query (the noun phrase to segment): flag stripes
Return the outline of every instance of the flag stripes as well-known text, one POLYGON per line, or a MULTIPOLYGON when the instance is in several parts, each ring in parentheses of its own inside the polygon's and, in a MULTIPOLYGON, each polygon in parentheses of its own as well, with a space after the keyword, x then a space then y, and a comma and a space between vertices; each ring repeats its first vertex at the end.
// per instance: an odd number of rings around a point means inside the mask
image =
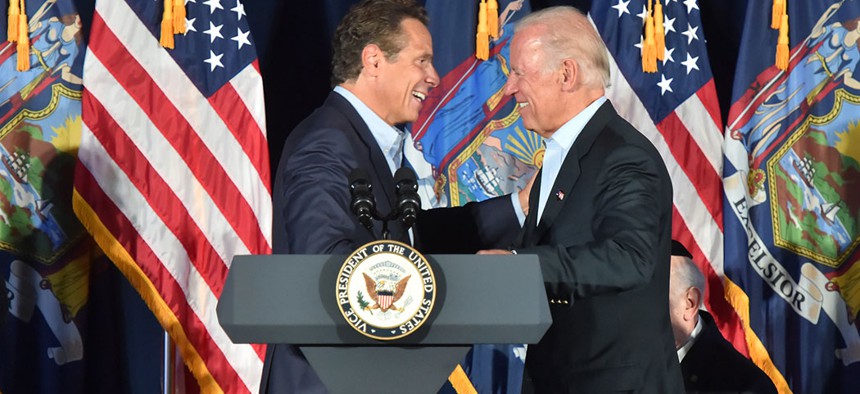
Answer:
MULTIPOLYGON (((153 124, 151 129, 161 132, 173 149, 162 148, 150 150, 159 155, 176 150, 187 164, 182 167, 189 167, 226 218, 234 225, 238 234, 250 249, 264 247, 261 243, 271 244, 269 236, 265 237, 261 218, 254 213, 249 202, 256 200, 256 206, 264 202, 260 198, 270 199, 267 193, 254 193, 254 188, 268 190, 268 186, 261 183, 249 185, 243 173, 258 173, 248 160, 238 160, 233 152, 245 150, 231 142, 236 142, 223 123, 211 121, 220 118, 204 97, 187 80, 183 89, 177 81, 162 81, 150 77, 156 74, 184 75, 167 55, 163 61, 164 67, 145 69, 145 65, 152 62, 138 63, 133 51, 128 49, 105 24, 103 19, 96 13, 93 24, 93 34, 98 34, 101 40, 93 40, 89 46, 89 54, 105 61, 105 72, 98 76, 88 73, 87 89, 91 90, 95 84, 110 92, 116 91, 115 85, 119 83, 131 96, 130 100, 115 100, 117 111, 122 114, 138 105, 153 124), (238 186, 246 186, 248 193, 238 186), (227 169, 237 169, 228 173, 227 169)), ((152 135, 140 128, 124 128, 131 133, 138 133, 143 139, 152 139, 152 135)), ((170 172, 177 166, 168 166, 170 172)), ((128 32, 124 34, 134 34, 140 32, 128 32)))
MULTIPOLYGON (((75 182, 74 204, 78 215, 97 241, 128 278, 169 333, 204 392, 259 392, 265 347, 261 345, 233 344, 221 327, 215 311, 234 254, 271 254, 271 189, 262 87, 257 61, 248 57, 251 44, 239 41, 217 42, 196 31, 177 37, 176 49, 168 52, 158 45, 155 10, 145 4, 101 0, 96 3, 88 54, 84 65, 85 85, 82 139, 75 182), (213 44, 204 51, 220 58, 200 58, 200 43, 213 44)), ((219 24, 233 23, 233 32, 240 16, 216 13, 207 6, 190 4, 188 19, 212 18, 219 24)), ((243 21, 238 24, 238 34, 247 29, 243 21)))
MULTIPOLYGON (((672 37, 671 44, 677 58, 685 51, 689 62, 692 55, 702 58, 701 69, 684 68, 668 59, 660 66, 656 77, 646 76, 637 68, 619 67, 619 61, 628 62, 630 54, 638 57, 639 50, 633 47, 641 37, 637 17, 603 6, 592 9, 601 23, 595 23, 610 51, 611 86, 606 93, 619 113, 641 132, 654 144, 663 158, 673 183, 673 238, 687 246, 706 278, 708 286, 705 304, 713 314, 721 330, 743 353, 747 353, 741 323, 724 296, 722 186, 722 125, 713 78, 706 64, 707 58, 696 41, 672 37), (628 79, 637 85, 635 90, 628 79), (601 31, 600 26, 606 27, 606 31, 601 31)), ((672 14, 673 18, 692 18, 688 9, 685 16, 672 14)), ((690 19, 694 25, 700 22, 690 19)))

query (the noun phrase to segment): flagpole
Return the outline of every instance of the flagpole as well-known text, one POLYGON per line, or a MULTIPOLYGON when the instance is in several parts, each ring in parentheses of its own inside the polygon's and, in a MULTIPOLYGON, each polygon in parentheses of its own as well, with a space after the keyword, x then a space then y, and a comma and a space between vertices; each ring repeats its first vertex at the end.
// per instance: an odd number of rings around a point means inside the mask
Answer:
POLYGON ((163 331, 163 354, 162 386, 162 393, 167 394, 174 393, 174 371, 173 371, 175 360, 174 349, 174 345, 167 331, 163 331))

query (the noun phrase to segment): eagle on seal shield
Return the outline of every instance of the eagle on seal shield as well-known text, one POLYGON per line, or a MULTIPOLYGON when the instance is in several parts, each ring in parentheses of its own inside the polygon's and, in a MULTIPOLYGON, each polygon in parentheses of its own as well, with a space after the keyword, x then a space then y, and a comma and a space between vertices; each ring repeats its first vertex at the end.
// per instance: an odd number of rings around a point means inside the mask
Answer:
POLYGON ((380 309, 383 313, 389 310, 400 311, 402 310, 394 306, 394 302, 398 301, 404 294, 408 281, 411 276, 411 274, 398 281, 392 287, 391 282, 383 279, 376 281, 365 273, 363 273, 368 293, 376 305, 364 307, 369 310, 380 309))

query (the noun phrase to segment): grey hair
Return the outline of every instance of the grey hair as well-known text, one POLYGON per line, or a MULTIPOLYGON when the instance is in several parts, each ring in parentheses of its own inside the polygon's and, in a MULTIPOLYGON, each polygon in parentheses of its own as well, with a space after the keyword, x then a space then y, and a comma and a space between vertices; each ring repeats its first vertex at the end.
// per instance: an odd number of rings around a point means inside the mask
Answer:
POLYGON ((672 281, 679 285, 678 290, 681 291, 685 291, 691 287, 697 288, 702 295, 699 307, 701 307, 704 296, 705 288, 705 280, 703 274, 690 258, 683 256, 672 256, 681 258, 675 263, 673 263, 672 272, 672 281))
POLYGON ((544 53, 547 58, 545 68, 555 68, 565 59, 572 59, 578 63, 583 75, 583 85, 598 87, 609 87, 610 81, 609 61, 606 47, 598 33, 585 15, 574 7, 566 6, 558 6, 548 8, 529 14, 519 21, 515 27, 515 32, 530 27, 543 27, 541 37, 544 53))

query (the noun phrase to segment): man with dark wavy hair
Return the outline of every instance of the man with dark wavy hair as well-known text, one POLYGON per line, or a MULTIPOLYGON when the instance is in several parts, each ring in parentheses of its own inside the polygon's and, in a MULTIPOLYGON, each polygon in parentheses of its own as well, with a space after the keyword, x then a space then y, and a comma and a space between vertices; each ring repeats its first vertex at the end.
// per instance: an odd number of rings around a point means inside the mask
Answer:
MULTIPOLYGON (((296 127, 287 138, 274 181, 273 252, 279 254, 350 254, 362 245, 382 238, 381 227, 365 228, 350 210, 349 174, 355 169, 367 170, 377 208, 381 212, 390 212, 397 202, 393 174, 401 166, 403 142, 407 134, 396 126, 416 120, 429 91, 439 83, 439 77, 432 63, 433 49, 425 10, 410 0, 366 0, 351 8, 336 30, 333 45, 332 80, 334 89, 322 106, 296 127)), ((511 196, 504 196, 463 207, 419 212, 413 233, 399 221, 389 223, 390 239, 414 245, 423 253, 473 253, 480 248, 507 246, 512 242, 524 217, 521 206, 527 206, 527 191, 511 196)), ((284 393, 317 393, 327 391, 299 350, 291 345, 270 345, 267 352, 261 391, 284 393)))

